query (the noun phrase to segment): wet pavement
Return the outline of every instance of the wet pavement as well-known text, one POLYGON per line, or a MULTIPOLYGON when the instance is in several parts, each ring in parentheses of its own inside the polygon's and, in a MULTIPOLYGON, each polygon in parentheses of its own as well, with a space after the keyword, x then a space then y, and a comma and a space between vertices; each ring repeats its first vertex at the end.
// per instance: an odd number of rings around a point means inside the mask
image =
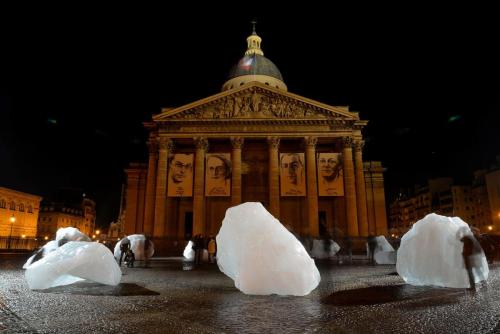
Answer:
POLYGON ((0 259, 0 333, 223 333, 457 333, 500 333, 500 265, 491 266, 488 284, 479 286, 475 293, 462 289, 451 289, 432 287, 416 287, 408 285, 396 274, 394 266, 342 265, 326 262, 318 263, 322 279, 319 287, 306 297, 248 296, 238 291, 231 280, 219 271, 215 265, 205 265, 192 271, 179 260, 169 259, 151 261, 151 268, 123 268, 122 283, 116 287, 87 282, 40 291, 29 291, 21 268, 24 258, 19 258, 0 259))

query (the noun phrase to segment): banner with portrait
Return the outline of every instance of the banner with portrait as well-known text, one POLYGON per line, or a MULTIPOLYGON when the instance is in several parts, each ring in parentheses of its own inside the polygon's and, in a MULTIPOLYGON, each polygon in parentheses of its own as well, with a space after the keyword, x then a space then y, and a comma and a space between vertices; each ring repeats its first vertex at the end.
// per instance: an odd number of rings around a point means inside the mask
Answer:
POLYGON ((205 196, 231 196, 231 186, 232 166, 230 153, 212 153, 210 154, 206 154, 205 169, 205 196))
POLYGON ((193 168, 194 154, 174 154, 168 157, 168 190, 167 195, 170 197, 193 197, 193 168))
POLYGON ((341 153, 318 153, 317 158, 318 191, 318 196, 344 196, 343 162, 341 153))
POLYGON ((280 153, 280 184, 281 196, 306 196, 306 177, 304 153, 280 153))

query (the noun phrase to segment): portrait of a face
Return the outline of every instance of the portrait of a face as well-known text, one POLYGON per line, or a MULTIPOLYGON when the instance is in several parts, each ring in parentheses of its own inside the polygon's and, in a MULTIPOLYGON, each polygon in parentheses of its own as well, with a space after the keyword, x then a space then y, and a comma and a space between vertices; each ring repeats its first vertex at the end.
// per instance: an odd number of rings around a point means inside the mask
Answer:
POLYGON ((207 154, 206 157, 205 190, 205 196, 230 196, 231 182, 231 168, 230 153, 218 153, 216 154, 207 154))
POLYGON ((342 155, 339 153, 317 153, 318 187, 318 196, 343 196, 344 192, 343 187, 343 168, 342 155))
POLYGON ((280 153, 280 171, 281 193, 282 196, 305 196, 305 178, 304 157, 304 153, 280 153))
POLYGON ((168 188, 168 196, 177 197, 183 196, 188 197, 192 196, 193 172, 193 154, 174 154, 169 158, 168 167, 169 165, 168 188))

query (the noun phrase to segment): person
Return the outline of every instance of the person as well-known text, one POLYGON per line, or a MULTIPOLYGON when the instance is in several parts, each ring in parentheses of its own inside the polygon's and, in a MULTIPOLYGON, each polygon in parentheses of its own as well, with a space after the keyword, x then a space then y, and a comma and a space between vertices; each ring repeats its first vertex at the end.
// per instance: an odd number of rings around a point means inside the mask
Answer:
POLYGON ((201 234, 199 234, 195 237, 194 242, 194 247, 193 247, 195 251, 195 264, 201 264, 202 260, 204 246, 204 242, 203 235, 201 234))
POLYGON ((369 264, 374 265, 375 263, 374 255, 377 245, 377 241, 375 236, 374 235, 370 235, 367 240, 369 251, 369 264))
POLYGON ((120 255, 119 264, 121 267, 122 260, 127 253, 127 252, 130 248, 130 241, 126 235, 121 241, 120 246, 120 255))
POLYGON ((349 264, 352 264, 352 244, 353 246, 352 239, 348 236, 347 235, 344 237, 344 241, 345 253, 348 258, 349 262, 349 264))
POLYGON ((124 261, 128 268, 133 267, 134 267, 135 257, 135 255, 131 249, 129 248, 126 252, 125 258, 124 261))
POLYGON ((224 156, 220 154, 213 154, 208 156, 207 157, 207 164, 206 168, 207 180, 207 191, 206 195, 230 195, 231 165, 231 161, 224 156))
POLYGON ((209 262, 211 263, 215 263, 216 245, 216 241, 214 237, 212 235, 208 244, 209 262))
POLYGON ((299 153, 282 153, 280 159, 280 163, 282 182, 282 189, 284 189, 284 193, 288 195, 303 195, 305 192, 304 171, 303 154, 299 153))
POLYGON ((318 174, 320 181, 318 185, 319 194, 324 196, 331 195, 343 195, 342 182, 343 181, 341 177, 342 170, 342 166, 341 155, 336 153, 320 153, 318 156, 318 174))
POLYGON ((474 243, 474 242, 471 235, 465 234, 464 235, 460 240, 463 244, 462 257, 463 255, 464 264, 467 271, 470 287, 471 290, 475 290, 475 281, 473 271, 473 265, 471 257, 473 255, 474 243))

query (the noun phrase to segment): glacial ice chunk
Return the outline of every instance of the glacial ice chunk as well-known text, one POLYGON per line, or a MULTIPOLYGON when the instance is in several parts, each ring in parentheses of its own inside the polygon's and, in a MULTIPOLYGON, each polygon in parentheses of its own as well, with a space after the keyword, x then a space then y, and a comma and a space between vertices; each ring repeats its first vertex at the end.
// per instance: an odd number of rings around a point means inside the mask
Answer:
POLYGON ((79 241, 71 241, 54 250, 38 261, 30 265, 26 270, 25 275, 30 289, 45 289, 57 286, 71 284, 86 279, 100 283, 110 285, 116 285, 120 282, 122 273, 109 249, 100 243, 79 241))
POLYGON ((246 294, 266 295, 270 294, 304 296, 308 294, 317 287, 320 281, 320 274, 314 262, 310 257, 301 243, 275 218, 258 202, 248 202, 228 209, 217 237, 217 262, 220 270, 234 280, 236 288, 246 294))
POLYGON ((65 228, 59 228, 56 233, 56 239, 48 242, 40 249, 35 252, 26 262, 23 266, 23 269, 25 269, 33 263, 37 261, 58 248, 61 241, 64 238, 66 242, 69 241, 92 241, 89 237, 81 232, 77 228, 71 227, 67 227, 65 228))
POLYGON ((193 247, 193 241, 190 240, 184 250, 183 255, 186 261, 194 261, 195 253, 195 252, 192 247, 193 247))
MULTIPOLYGON (((131 249, 134 254, 136 260, 146 260, 145 255, 144 244, 146 239, 145 235, 141 234, 134 234, 126 237, 130 240, 130 245, 131 249)), ((124 240, 122 239, 115 245, 114 252, 114 257, 119 260, 121 253, 120 248, 121 242, 124 240)), ((147 253, 147 257, 150 258, 154 255, 154 245, 153 241, 149 239, 150 244, 147 253)))
POLYGON ((65 228, 59 228, 56 233, 56 239, 54 240, 58 241, 64 238, 68 241, 89 241, 87 242, 93 241, 87 235, 79 231, 79 229, 72 227, 67 227, 65 228))
POLYGON ((462 253, 463 249, 462 237, 469 236, 474 239, 474 252, 472 257, 474 280, 477 283, 488 278, 489 270, 485 255, 478 242, 474 237, 467 223, 457 217, 446 217, 432 213, 415 223, 410 230, 402 237, 400 246, 398 250, 396 267, 399 274, 407 283, 414 285, 431 285, 455 288, 469 288, 470 284, 462 253))
POLYGON ((333 257, 340 250, 340 246, 334 241, 330 239, 329 240, 315 239, 313 241, 313 246, 311 252, 311 257, 317 259, 327 259, 333 257), (329 243, 326 246, 325 243, 329 243))

